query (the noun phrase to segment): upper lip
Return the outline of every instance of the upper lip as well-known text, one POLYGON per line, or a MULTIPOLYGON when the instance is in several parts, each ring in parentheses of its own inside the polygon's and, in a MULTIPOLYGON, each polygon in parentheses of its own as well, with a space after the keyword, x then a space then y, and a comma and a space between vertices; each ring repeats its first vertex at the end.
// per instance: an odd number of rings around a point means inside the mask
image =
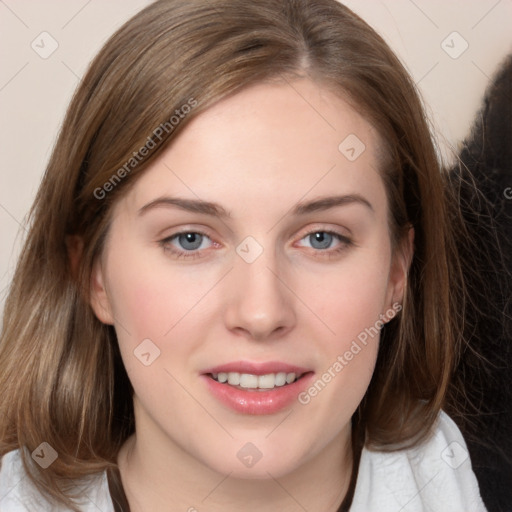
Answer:
POLYGON ((203 373, 208 374, 228 373, 232 372, 256 375, 263 375, 275 373, 293 373, 300 375, 311 371, 310 369, 277 361, 262 362, 234 361, 206 369, 203 373))

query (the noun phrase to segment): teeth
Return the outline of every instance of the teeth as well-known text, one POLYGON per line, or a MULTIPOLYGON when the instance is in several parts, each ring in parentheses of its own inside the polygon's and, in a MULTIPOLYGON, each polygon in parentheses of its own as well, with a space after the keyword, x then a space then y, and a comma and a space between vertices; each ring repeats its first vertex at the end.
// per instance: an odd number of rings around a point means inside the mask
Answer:
POLYGON ((239 385, 244 388, 257 388, 259 379, 258 376, 249 374, 237 374, 239 377, 239 385))
POLYGON ((276 383, 275 375, 271 374, 267 374, 269 375, 263 375, 258 377, 257 382, 258 380, 258 387, 264 389, 272 389, 275 387, 276 383))
POLYGON ((291 374, 286 374, 286 381, 289 385, 291 383, 295 380, 295 376, 296 377, 294 373, 289 373, 291 374))
MULTIPOLYGON (((289 373, 281 372, 274 374, 257 375, 232 372, 227 373, 223 372, 216 374, 212 374, 212 377, 220 383, 227 383, 233 386, 239 386, 245 389, 271 389, 293 383, 298 376, 294 373, 289 373)), ((300 374, 298 378, 302 377, 300 374)))
POLYGON ((275 385, 278 386, 282 386, 286 384, 286 380, 287 374, 283 372, 279 372, 281 373, 277 373, 275 377, 275 385))
POLYGON ((240 379, 241 375, 238 373, 233 372, 229 372, 228 375, 228 384, 235 386, 240 384, 240 379))

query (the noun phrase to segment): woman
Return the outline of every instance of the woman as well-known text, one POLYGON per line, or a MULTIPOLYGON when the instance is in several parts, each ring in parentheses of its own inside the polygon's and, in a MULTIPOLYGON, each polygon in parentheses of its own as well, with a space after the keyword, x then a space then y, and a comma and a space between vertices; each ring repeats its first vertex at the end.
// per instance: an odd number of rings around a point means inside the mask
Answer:
POLYGON ((387 510, 485 511, 462 436, 446 412, 449 380, 461 348, 463 285, 453 232, 458 222, 414 85, 387 45, 366 23, 336 1, 165 1, 154 2, 122 27, 97 56, 72 101, 32 212, 32 224, 6 304, 0 365, 1 407, 0 435, 2 510, 155 510, 387 510))

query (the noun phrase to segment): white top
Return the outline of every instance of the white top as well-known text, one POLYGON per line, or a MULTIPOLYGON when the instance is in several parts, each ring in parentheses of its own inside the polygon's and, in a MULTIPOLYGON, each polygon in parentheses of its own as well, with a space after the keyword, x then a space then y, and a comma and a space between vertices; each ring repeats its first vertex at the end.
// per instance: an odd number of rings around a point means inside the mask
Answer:
MULTIPOLYGON (((487 512, 480 497, 478 484, 472 469, 467 447, 459 429, 446 413, 441 412, 433 436, 417 448, 389 453, 370 451, 365 448, 362 452, 358 476, 351 512, 487 512)), ((43 499, 31 484, 21 464, 19 450, 8 452, 3 458, 0 470, 0 512, 63 512, 68 510, 54 507, 43 499)), ((106 474, 102 473, 91 478, 82 490, 83 504, 81 510, 85 512, 113 512, 106 474)))

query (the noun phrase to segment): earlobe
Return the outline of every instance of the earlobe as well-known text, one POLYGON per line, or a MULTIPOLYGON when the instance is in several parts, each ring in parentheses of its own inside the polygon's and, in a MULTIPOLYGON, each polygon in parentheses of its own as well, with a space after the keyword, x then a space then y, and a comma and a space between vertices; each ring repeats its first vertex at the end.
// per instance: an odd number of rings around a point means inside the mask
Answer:
POLYGON ((102 323, 112 325, 114 324, 112 310, 105 286, 104 281, 103 270, 99 258, 94 264, 91 275, 90 290, 90 302, 96 316, 102 323))

